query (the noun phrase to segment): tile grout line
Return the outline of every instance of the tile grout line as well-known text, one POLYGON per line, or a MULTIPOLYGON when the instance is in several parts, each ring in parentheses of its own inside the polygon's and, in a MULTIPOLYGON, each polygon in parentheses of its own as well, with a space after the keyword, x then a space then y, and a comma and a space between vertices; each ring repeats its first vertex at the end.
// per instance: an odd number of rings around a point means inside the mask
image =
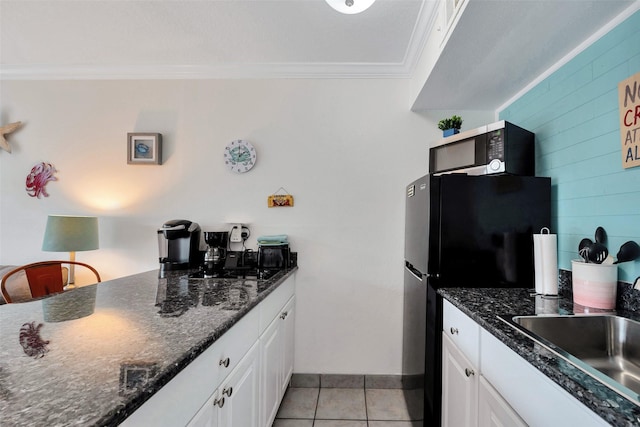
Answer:
POLYGON ((369 427, 368 404, 367 406, 366 384, 366 376, 364 382, 363 387, 364 399, 365 409, 365 413, 366 423, 367 427, 369 427))
POLYGON ((312 423, 312 427, 314 427, 316 423, 317 411, 318 411, 319 401, 321 389, 321 381, 320 379, 318 390, 318 395, 316 401, 316 405, 314 413, 314 415, 312 423))

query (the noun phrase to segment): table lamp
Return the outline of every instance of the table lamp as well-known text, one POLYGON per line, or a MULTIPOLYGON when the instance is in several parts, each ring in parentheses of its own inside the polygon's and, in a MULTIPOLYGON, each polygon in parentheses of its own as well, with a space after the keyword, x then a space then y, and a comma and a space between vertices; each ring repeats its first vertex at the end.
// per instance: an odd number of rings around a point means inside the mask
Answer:
MULTIPOLYGON (((49 215, 47 222, 42 248, 43 251, 62 252, 70 252, 70 261, 75 261, 75 251, 85 251, 98 249, 99 245, 98 241, 98 217, 80 216, 49 215)), ((74 271, 75 273, 74 264, 70 264, 69 269, 68 287, 74 287, 75 282, 74 271)))

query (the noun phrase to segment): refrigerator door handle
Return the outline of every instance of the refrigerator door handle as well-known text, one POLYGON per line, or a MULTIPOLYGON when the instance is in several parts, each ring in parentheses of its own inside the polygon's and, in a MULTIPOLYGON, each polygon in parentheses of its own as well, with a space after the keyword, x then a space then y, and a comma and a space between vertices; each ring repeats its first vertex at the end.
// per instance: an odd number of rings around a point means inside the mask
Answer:
POLYGON ((413 267, 409 262, 405 261, 405 269, 410 273, 417 279, 421 281, 423 281, 423 279, 427 277, 427 275, 422 273, 413 267))

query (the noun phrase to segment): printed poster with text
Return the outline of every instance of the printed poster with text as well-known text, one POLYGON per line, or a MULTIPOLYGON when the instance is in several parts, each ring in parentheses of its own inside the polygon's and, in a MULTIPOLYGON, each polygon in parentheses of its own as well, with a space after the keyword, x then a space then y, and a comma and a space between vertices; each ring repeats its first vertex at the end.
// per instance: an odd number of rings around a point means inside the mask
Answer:
POLYGON ((623 168, 628 168, 640 166, 640 73, 638 73, 619 83, 618 89, 619 95, 620 128, 622 155, 622 162, 623 168))

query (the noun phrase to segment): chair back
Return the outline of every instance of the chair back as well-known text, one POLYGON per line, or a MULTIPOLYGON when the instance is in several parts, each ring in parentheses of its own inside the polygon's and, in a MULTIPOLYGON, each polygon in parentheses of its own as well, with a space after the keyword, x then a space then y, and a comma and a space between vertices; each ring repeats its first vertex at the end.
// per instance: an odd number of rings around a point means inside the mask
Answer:
POLYGON ((2 279, 0 283, 0 290, 4 299, 8 303, 14 302, 7 288, 7 283, 11 277, 24 273, 23 278, 19 279, 25 281, 24 286, 28 287, 32 299, 63 291, 66 284, 66 274, 63 274, 63 265, 68 265, 73 266, 78 265, 89 269, 95 276, 97 282, 101 282, 100 276, 96 269, 89 265, 81 262, 71 261, 43 261, 29 264, 16 268, 8 272, 2 279))

